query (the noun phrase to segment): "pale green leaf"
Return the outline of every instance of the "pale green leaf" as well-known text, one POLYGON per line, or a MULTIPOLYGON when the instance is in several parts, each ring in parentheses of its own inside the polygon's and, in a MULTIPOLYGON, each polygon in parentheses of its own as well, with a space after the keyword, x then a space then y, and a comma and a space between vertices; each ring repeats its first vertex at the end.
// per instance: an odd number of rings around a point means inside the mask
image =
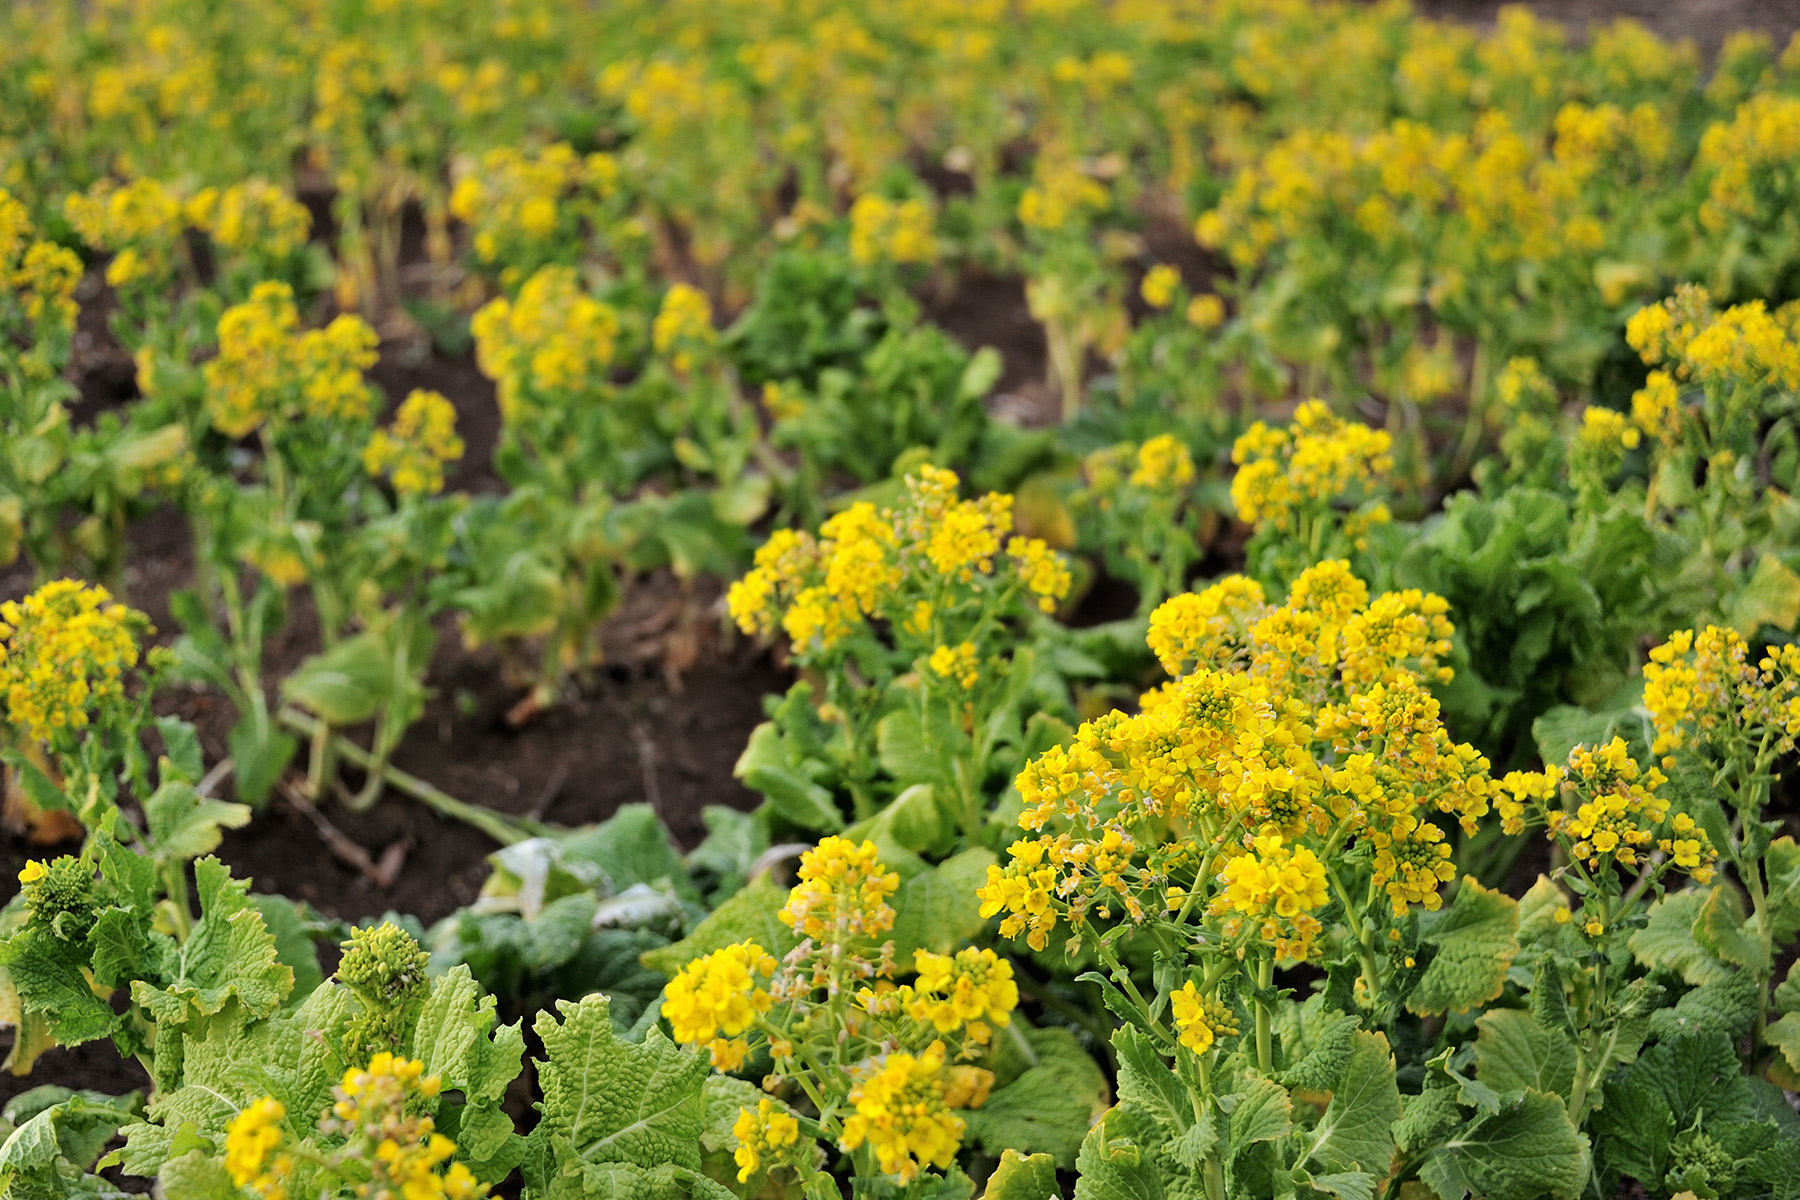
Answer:
POLYGON ((1420 1167, 1419 1176, 1444 1200, 1460 1200, 1469 1194, 1480 1200, 1577 1200, 1588 1173, 1586 1140, 1570 1122, 1563 1102, 1555 1096, 1530 1090, 1497 1113, 1482 1115, 1439 1144, 1420 1167))
POLYGON ((1257 1078, 1250 1080, 1231 1111, 1229 1125, 1230 1149, 1235 1155, 1251 1144, 1285 1137, 1291 1130, 1292 1103, 1287 1090, 1270 1080, 1257 1078))
POLYGON ((1014 1150, 1007 1149, 1002 1152, 998 1163, 988 1179, 982 1200, 1061 1200, 1055 1165, 1049 1155, 1041 1154, 1022 1156, 1014 1150))
POLYGON ((1402 1115, 1401 1100, 1396 1081, 1394 1060, 1384 1034, 1360 1032, 1355 1035, 1352 1053, 1334 1087, 1330 1103, 1312 1134, 1307 1160, 1330 1172, 1366 1172, 1378 1176, 1385 1176, 1393 1150, 1392 1126, 1402 1115))
POLYGON ((939 953, 949 953, 970 944, 987 922, 980 916, 977 889, 985 883, 988 868, 997 862, 995 854, 983 847, 973 847, 903 882, 891 901, 896 914, 891 934, 897 960, 908 964, 917 948, 939 953))
POLYGON ((1678 972, 1689 985, 1698 985, 1724 978, 1733 973, 1733 968, 1702 946, 1695 933, 1695 927, 1710 893, 1707 889, 1690 888, 1669 894, 1650 906, 1647 925, 1630 935, 1629 947, 1644 966, 1678 972))
POLYGON ((1764 625, 1791 632, 1800 614, 1800 577, 1773 555, 1764 553, 1754 571, 1728 606, 1728 623, 1747 638, 1753 638, 1764 625))
POLYGON ((242 828, 249 822, 253 811, 247 806, 201 797, 192 785, 182 782, 164 782, 145 803, 144 812, 154 856, 161 862, 181 862, 214 851, 222 839, 222 830, 242 828))
POLYGON ((1147 1160, 1144 1149, 1125 1137, 1116 1107, 1091 1128, 1081 1147, 1076 1166, 1075 1200, 1163 1200, 1164 1192, 1160 1176, 1147 1160))
POLYGON ((1500 996, 1507 971, 1517 953, 1518 903, 1505 895, 1482 887, 1471 877, 1465 877, 1451 905, 1437 913, 1428 913, 1420 921, 1421 936, 1438 950, 1407 1001, 1407 1008, 1420 1015, 1466 1010, 1500 996))
POLYGON ((1534 1090, 1569 1097, 1574 1083, 1575 1046, 1562 1034, 1546 1028, 1525 1011, 1511 1009, 1490 1010, 1476 1021, 1479 1033, 1476 1045, 1477 1078, 1502 1094, 1534 1090))

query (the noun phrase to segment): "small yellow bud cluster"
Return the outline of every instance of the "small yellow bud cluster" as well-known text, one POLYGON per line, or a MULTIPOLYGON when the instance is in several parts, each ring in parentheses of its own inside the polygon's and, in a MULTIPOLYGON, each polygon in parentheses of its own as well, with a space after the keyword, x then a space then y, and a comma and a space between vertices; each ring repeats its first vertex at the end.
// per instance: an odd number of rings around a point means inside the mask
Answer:
POLYGON ((88 725, 92 712, 124 698, 124 673, 139 662, 138 638, 150 628, 143 616, 112 600, 105 588, 86 586, 72 579, 45 584, 23 600, 0 603, 0 690, 5 696, 7 721, 32 739, 45 742, 88 725))
POLYGON ((936 257, 935 218, 930 204, 919 197, 896 202, 875 193, 865 193, 857 198, 850 210, 850 253, 854 262, 865 265, 884 261, 899 264, 928 263, 936 257))
POLYGON ((802 856, 798 881, 778 918, 800 935, 820 941, 842 942, 873 937, 892 928, 895 912, 887 902, 899 885, 899 875, 885 869, 878 859, 876 846, 868 840, 858 844, 841 837, 829 836, 802 856))
POLYGON ((554 266, 541 269, 522 286, 516 301, 498 297, 477 311, 470 321, 479 367, 495 383, 503 417, 510 424, 554 414, 561 405, 590 401, 604 389, 619 330, 618 316, 611 307, 585 293, 573 268, 554 266))
POLYGON ((714 344, 718 338, 712 323, 712 307, 706 293, 688 284, 677 283, 667 291, 652 325, 652 342, 657 354, 668 355, 676 370, 685 373, 692 369, 695 354, 714 344))
POLYGON ((228 437, 243 437, 264 425, 303 419, 355 423, 367 420, 374 407, 374 393, 362 374, 377 361, 378 336, 358 317, 342 314, 323 329, 301 331, 292 289, 283 282, 263 282, 255 286, 248 301, 227 309, 218 323, 219 355, 204 366, 207 408, 215 426, 228 437))
POLYGON ((903 1184, 916 1178, 923 1166, 948 1167, 960 1142, 965 1123, 951 1111, 950 1079, 945 1069, 944 1044, 935 1041, 922 1055, 894 1053, 851 1091, 849 1099, 855 1111, 845 1123, 842 1146, 851 1151, 867 1142, 873 1147, 882 1170, 897 1177, 903 1184))
POLYGON ((167 280, 173 271, 175 250, 184 228, 183 203, 176 192, 156 180, 140 179, 122 185, 105 178, 82 193, 72 194, 64 201, 64 215, 80 237, 90 246, 114 254, 105 274, 108 285, 123 289, 138 284, 154 285, 167 280))
POLYGON ((450 401, 435 391, 413 390, 401 405, 390 428, 375 430, 363 452, 363 465, 371 476, 387 475, 401 497, 434 494, 443 489, 445 464, 459 460, 464 454, 463 440, 455 434, 456 412, 450 401))
POLYGON ((757 1109, 741 1108, 731 1131, 738 1144, 734 1152, 738 1182, 747 1182, 759 1173, 790 1163, 800 1150, 798 1122, 785 1108, 778 1108, 773 1100, 765 1097, 758 1101, 757 1109))
POLYGON ((1385 504, 1359 498, 1379 490, 1383 477, 1393 469, 1390 434, 1336 417, 1323 403, 1312 399, 1299 406, 1291 426, 1283 429, 1257 422, 1234 443, 1231 460, 1240 468, 1232 483, 1231 496, 1241 518, 1258 528, 1294 534, 1302 517, 1348 505, 1365 525, 1389 520, 1385 504))
MULTIPOLYGON (((78 311, 72 295, 84 272, 78 255, 54 242, 34 240, 31 220, 25 208, 11 193, 0 187, 0 304, 17 303, 19 313, 33 329, 29 335, 19 330, 21 337, 39 337, 48 332, 70 333, 78 311)), ((0 330, 6 325, 5 315, 0 315, 0 330)))
POLYGON ((736 1070, 749 1052, 745 1034, 771 1005, 770 993, 756 982, 759 977, 766 980, 775 974, 777 965, 773 957, 752 941, 722 948, 687 965, 665 986, 663 1015, 669 1019, 676 1042, 706 1045, 718 1070, 736 1070))

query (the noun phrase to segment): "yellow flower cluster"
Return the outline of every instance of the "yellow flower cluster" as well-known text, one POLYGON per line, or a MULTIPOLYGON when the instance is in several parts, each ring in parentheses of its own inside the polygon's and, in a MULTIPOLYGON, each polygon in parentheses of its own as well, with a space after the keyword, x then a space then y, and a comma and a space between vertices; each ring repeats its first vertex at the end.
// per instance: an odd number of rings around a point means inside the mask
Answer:
POLYGON ((1733 629, 1708 626, 1702 629, 1677 631, 1652 651, 1644 668, 1644 700, 1657 732, 1651 752, 1663 756, 1684 748, 1702 749, 1747 734, 1753 741, 1767 734, 1774 754, 1790 753, 1800 732, 1800 645, 1775 646, 1753 663, 1746 639, 1733 629))
POLYGON ((844 942, 871 938, 892 928, 895 912, 887 901, 900 884, 898 875, 883 868, 875 844, 866 840, 859 844, 831 835, 802 855, 798 880, 778 918, 798 934, 819 941, 844 942))
POLYGON ((712 306, 707 296, 701 289, 678 282, 667 291, 652 325, 652 343, 658 354, 672 355, 672 363, 679 372, 691 370, 694 350, 713 344, 717 336, 712 323, 712 306))
POLYGON ((980 665, 974 643, 965 641, 954 647, 941 645, 932 652, 929 662, 932 671, 940 677, 955 682, 964 690, 972 690, 979 680, 980 665))
POLYGON ((472 243, 478 258, 485 264, 523 255, 519 251, 525 244, 542 244, 563 228, 565 213, 612 194, 619 183, 619 166, 612 156, 599 153, 581 157, 568 144, 558 142, 534 153, 509 147, 496 148, 483 155, 478 165, 459 176, 449 199, 450 214, 473 230, 472 243))
POLYGON ((942 644, 931 638, 934 613, 967 603, 996 586, 1008 597, 1017 589, 1034 598, 1041 611, 1053 611, 1072 583, 1066 562, 1039 539, 1012 536, 1012 496, 991 493, 976 500, 957 500, 958 478, 953 472, 929 466, 906 478, 907 498, 897 510, 860 502, 826 520, 817 539, 800 531, 780 530, 757 552, 753 569, 730 587, 727 599, 730 614, 744 632, 768 634, 779 624, 802 656, 829 650, 849 636, 863 618, 880 618, 934 646, 942 644), (947 584, 974 592, 960 596, 941 594, 947 584))
POLYGON ((1018 775, 1022 827, 1049 831, 1013 844, 1008 864, 991 868, 981 895, 983 915, 1004 915, 1000 931, 1042 949, 1060 919, 1075 927, 1119 913, 1134 923, 1212 897, 1203 911, 1255 933, 1286 957, 1303 959, 1319 929, 1310 913, 1324 902, 1325 873, 1316 844, 1365 839, 1374 847, 1378 879, 1400 914, 1412 903, 1434 908, 1446 879, 1442 832, 1422 815, 1433 808, 1472 830, 1490 807, 1489 764, 1473 747, 1451 741, 1423 679, 1439 675, 1451 632, 1442 598, 1411 591, 1374 598, 1340 559, 1303 572, 1285 605, 1270 606, 1254 582, 1230 577, 1200 593, 1173 597, 1152 614, 1148 642, 1176 680, 1144 696, 1136 716, 1113 713, 1082 725, 1071 745, 1049 749, 1018 775), (1194 881, 1171 877, 1178 864, 1194 881), (1195 871, 1202 858, 1218 867, 1195 871))
POLYGON ((916 197, 896 202, 875 193, 865 193, 857 198, 850 210, 849 250, 854 262, 865 265, 884 261, 902 265, 931 262, 937 255, 933 210, 927 201, 916 197))
POLYGON ((479 367, 495 383, 503 416, 510 424, 530 417, 541 408, 551 412, 562 403, 590 399, 604 387, 619 330, 618 316, 611 307, 585 293, 573 268, 554 266, 541 269, 524 284, 516 301, 498 297, 477 311, 470 321, 479 367))
POLYGON ((1032 182, 1021 195, 1017 208, 1017 217, 1026 228, 1047 232, 1056 232, 1107 206, 1111 196, 1105 187, 1077 164, 1048 156, 1040 159, 1032 182))
POLYGON ((1706 384, 1752 384, 1792 391, 1800 387, 1800 338, 1795 335, 1800 322, 1800 304, 1791 303, 1771 314, 1760 299, 1718 310, 1704 287, 1681 284, 1670 298, 1638 310, 1626 323, 1627 342, 1652 366, 1663 365, 1667 371, 1654 373, 1651 382, 1660 389, 1670 389, 1674 380, 1692 380, 1706 384))
POLYGON ((389 429, 374 430, 361 458, 366 471, 373 476, 388 475, 397 493, 403 497, 437 493, 443 489, 445 464, 461 459, 466 447, 455 431, 457 413, 449 400, 436 391, 414 390, 403 401, 389 429))
POLYGON ((209 234, 215 245, 236 253, 252 252, 277 258, 289 255, 305 244, 312 228, 310 211, 281 188, 262 179, 253 179, 224 188, 204 188, 187 201, 183 211, 189 224, 209 234))
POLYGON ((775 973, 777 965, 773 957, 754 942, 743 942, 718 950, 687 965, 665 986, 663 1014, 670 1022, 676 1042, 707 1045, 716 1068, 733 1071, 742 1064, 749 1047, 744 1035, 771 1006, 771 994, 756 982, 758 977, 766 979, 775 973))
POLYGON ((173 270, 176 245, 184 227, 184 206, 178 193, 153 179, 139 179, 122 185, 105 178, 83 193, 69 194, 64 203, 64 215, 78 235, 92 248, 111 252, 114 256, 106 272, 107 283, 116 288, 166 279, 173 270))
POLYGON ((1173 304, 1182 281, 1178 269, 1166 264, 1157 264, 1147 271, 1140 285, 1139 291, 1143 301, 1153 309, 1167 309, 1173 304))
POLYGON ((772 1100, 766 1097, 759 1100, 757 1109, 741 1108, 731 1131, 738 1144, 734 1152, 738 1182, 747 1182, 763 1170, 786 1164, 799 1151, 799 1127, 794 1117, 784 1109, 777 1108, 772 1100))
POLYGON ((362 374, 378 360, 378 337, 365 321, 351 315, 339 315, 324 329, 301 331, 291 288, 285 283, 267 281, 257 284, 247 302, 227 309, 218 321, 219 354, 204 366, 207 408, 215 426, 228 437, 242 437, 267 424, 303 419, 357 423, 369 418, 376 395, 362 374))
POLYGON ((265 1200, 285 1200, 287 1193, 283 1181, 292 1170, 292 1157, 274 1153, 285 1138, 282 1123, 286 1116, 286 1107, 272 1097, 266 1097, 241 1109, 227 1126, 224 1163, 237 1187, 248 1189, 265 1200))
POLYGON ((320 1123, 322 1132, 342 1134, 353 1140, 349 1152, 364 1159, 371 1177, 360 1193, 372 1200, 471 1200, 486 1193, 465 1164, 451 1160, 457 1145, 437 1131, 431 1116, 407 1115, 414 1097, 436 1097, 442 1084, 438 1076, 424 1074, 424 1063, 384 1052, 376 1054, 365 1068, 349 1067, 335 1093, 336 1099, 328 1119, 320 1123), (363 1142, 372 1154, 355 1143, 363 1142))
POLYGON ((149 630, 143 616, 112 600, 106 589, 66 579, 45 584, 22 600, 0 603, 0 689, 4 689, 7 721, 32 739, 46 742, 65 730, 78 730, 88 725, 93 709, 124 697, 124 672, 138 663, 138 637, 149 630))
POLYGON ((1658 768, 1639 769, 1622 738, 1615 737, 1602 747, 1574 746, 1565 767, 1552 764, 1542 772, 1513 772, 1499 783, 1499 807, 1507 833, 1521 832, 1528 823, 1542 822, 1551 837, 1563 844, 1571 858, 1595 872, 1614 863, 1640 869, 1652 847, 1663 852, 1673 864, 1704 885, 1713 878, 1717 852, 1706 833, 1685 813, 1670 814, 1670 802, 1658 792, 1667 779, 1658 768), (1562 792, 1572 797, 1573 809, 1552 804, 1562 792))
POLYGON ((916 979, 903 1003, 909 1016, 943 1035, 964 1027, 972 1044, 983 1045, 990 1039, 992 1026, 1006 1027, 1020 997, 1010 962, 999 958, 992 949, 969 947, 957 952, 954 956, 936 954, 922 949, 915 952, 916 979))
POLYGON ((945 1071, 945 1052, 942 1043, 935 1043, 919 1056, 894 1052, 851 1092, 849 1098, 855 1111, 845 1123, 842 1144, 845 1150, 855 1150, 866 1142, 873 1147, 882 1171, 896 1176, 902 1185, 916 1178, 923 1166, 948 1167, 960 1142, 965 1123, 950 1110, 952 1080, 945 1071))
POLYGON ((0 294, 15 301, 26 321, 40 331, 59 330, 66 334, 72 329, 78 312, 72 295, 82 275, 81 261, 73 252, 52 242, 33 240, 33 227, 24 205, 4 189, 0 187, 0 294))
POLYGON ((1178 490, 1190 486, 1196 477, 1196 468, 1187 446, 1172 435, 1164 434, 1147 439, 1137 449, 1136 462, 1129 479, 1132 486, 1149 490, 1162 491, 1178 490))
MULTIPOLYGON (((322 1172, 341 1181, 355 1179, 356 1194, 369 1200, 476 1200, 487 1192, 464 1163, 451 1160, 457 1144, 436 1131, 431 1116, 408 1114, 416 1099, 436 1097, 441 1086, 438 1075, 424 1075, 424 1063, 381 1052, 364 1068, 350 1067, 334 1092, 335 1101, 317 1127, 322 1134, 342 1137, 345 1143, 326 1157, 307 1145, 306 1154, 322 1172)), ((224 1162, 235 1183, 268 1200, 286 1200, 299 1147, 289 1146, 285 1106, 270 1096, 244 1107, 227 1126, 224 1162)))
POLYGON ((1239 1032, 1239 1024, 1230 1008, 1215 997, 1203 996, 1192 980, 1170 994, 1171 1013, 1180 1043, 1196 1054, 1206 1053, 1220 1037, 1236 1036, 1239 1032))
MULTIPOLYGON (((1270 528, 1289 534, 1297 532, 1302 518, 1378 488, 1380 479, 1393 469, 1390 434, 1338 418, 1319 400, 1301 404, 1289 429, 1275 428, 1258 421, 1233 444, 1232 461, 1240 467, 1230 489, 1239 517, 1261 529, 1270 528)), ((1358 512, 1365 520, 1378 523, 1389 519, 1385 505, 1366 505, 1358 512)))
POLYGON ((1730 123, 1711 124, 1701 139, 1697 167, 1711 175, 1706 200, 1698 212, 1701 223, 1710 230, 1723 230, 1735 219, 1779 220, 1782 191, 1777 181, 1792 181, 1793 164, 1800 156, 1800 98, 1773 92, 1759 92, 1739 107, 1730 123), (1777 207, 1771 212, 1764 207, 1773 199, 1777 207))
POLYGON ((1211 912, 1237 914, 1225 922, 1226 937, 1236 937, 1240 916, 1261 922, 1261 939, 1274 946, 1277 958, 1303 962, 1311 953, 1312 942, 1322 928, 1312 913, 1327 902, 1325 868, 1310 848, 1288 849, 1279 834, 1256 835, 1249 851, 1230 857, 1219 874, 1224 888, 1213 903, 1211 912))

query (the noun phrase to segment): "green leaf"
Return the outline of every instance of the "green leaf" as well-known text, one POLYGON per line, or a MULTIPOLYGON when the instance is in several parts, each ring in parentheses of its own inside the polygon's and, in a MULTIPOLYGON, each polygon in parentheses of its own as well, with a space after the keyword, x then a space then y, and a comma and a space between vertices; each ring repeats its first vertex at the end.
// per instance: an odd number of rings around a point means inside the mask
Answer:
POLYGON ((204 777, 204 758, 197 732, 190 723, 173 716, 156 717, 156 724, 162 736, 169 766, 162 771, 165 779, 172 777, 184 782, 196 784, 204 777))
POLYGON ((608 895, 615 895, 638 883, 653 884, 668 880, 683 888, 687 883, 680 853, 664 823, 650 804, 642 803, 623 805, 609 819, 590 829, 574 831, 559 837, 561 865, 583 877, 584 882, 608 895))
POLYGON ((72 1046, 110 1035, 119 1027, 120 1019, 106 1001, 95 995, 82 973, 88 957, 82 950, 41 929, 25 928, 0 944, 0 961, 18 995, 23 1013, 39 1014, 47 1020, 51 1034, 59 1045, 72 1046))
POLYGON ((249 823, 253 812, 247 805, 224 802, 200 796, 192 785, 181 782, 163 782, 143 805, 146 823, 155 858, 162 862, 181 862, 212 852, 222 841, 222 830, 242 828, 249 823))
POLYGON ((1229 1130, 1230 1150, 1233 1155, 1240 1153, 1248 1146, 1285 1137, 1291 1131, 1292 1102, 1286 1089, 1268 1079, 1252 1078, 1230 1112, 1229 1130))
POLYGON ((557 1001, 558 1015, 541 1011, 533 1027, 546 1052, 537 1062, 541 1118, 530 1139, 539 1150, 526 1160, 526 1188, 547 1188, 551 1175, 598 1164, 628 1164, 640 1168, 672 1166, 698 1170, 705 1117, 704 1082, 710 1068, 705 1056, 678 1048, 653 1029, 640 1046, 619 1040, 604 996, 590 996, 578 1002, 557 1001))
POLYGON ((934 748, 917 711, 909 703, 884 716, 877 726, 877 752, 881 767, 902 786, 922 782, 947 785, 951 783, 945 768, 946 756, 934 748))
POLYGON ((1450 906, 1437 913, 1428 913, 1420 920, 1420 936, 1438 949, 1406 1003, 1415 1014, 1424 1015, 1466 1010, 1497 998, 1504 987, 1506 973, 1517 953, 1518 903, 1501 893, 1483 888, 1471 877, 1465 877, 1450 906))
POLYGON ((734 768, 734 776, 751 789, 762 794, 781 817, 806 830, 834 833, 844 829, 844 822, 831 792, 804 773, 799 763, 789 752, 787 740, 773 722, 764 722, 756 727, 734 768))
POLYGON ((1349 1015, 1324 1009, 1319 996, 1289 1011, 1304 1015, 1300 1022, 1305 1028, 1295 1030, 1291 1037, 1284 1027, 1281 1045, 1286 1053, 1302 1045, 1302 1036, 1310 1036, 1311 1045, 1304 1055, 1280 1076, 1280 1082, 1288 1088, 1325 1092, 1332 1090, 1357 1048, 1358 1020, 1349 1015))
POLYGON ((394 686, 392 655, 387 639, 377 630, 364 630, 305 660, 282 683, 283 696, 335 726, 353 725, 372 719, 387 701, 394 686))
POLYGON ((284 897, 255 893, 250 898, 251 903, 261 915, 275 942, 278 960, 294 972, 294 984, 287 1003, 291 1008, 311 995, 323 982, 323 973, 319 965, 316 944, 307 929, 299 907, 284 897))
POLYGON ((1647 924, 1630 936, 1629 947, 1642 965, 1678 972, 1689 985, 1699 985, 1725 978, 1734 973, 1733 968, 1713 955, 1697 938, 1695 928, 1710 893, 1707 889, 1690 888, 1671 893, 1649 907, 1647 924))
POLYGON ((1116 1057, 1119 1101, 1141 1128, 1155 1127, 1160 1134, 1171 1141, 1182 1136, 1193 1123, 1192 1105, 1186 1087, 1158 1051, 1155 1042, 1147 1035, 1130 1026, 1122 1026, 1114 1031, 1111 1041, 1116 1057))
POLYGON ((79 812, 75 802, 35 764, 18 751, 10 749, 0 753, 0 761, 11 768, 28 801, 43 811, 56 811, 79 812))
POLYGON ((141 979, 132 981, 132 999, 150 1012, 159 1025, 178 1025, 198 1016, 216 1015, 234 998, 251 1017, 264 1018, 278 1010, 294 985, 294 971, 280 962, 276 945, 260 913, 247 900, 247 881, 232 879, 228 867, 209 856, 194 862, 194 875, 203 915, 179 952, 174 982, 163 988, 141 979))
POLYGON ((1598 1142, 1599 1156, 1605 1171, 1638 1179, 1653 1188, 1660 1185, 1668 1166, 1668 1151, 1675 1120, 1660 1093, 1636 1080, 1616 1079, 1605 1082, 1603 1103, 1590 1120, 1598 1142))
POLYGON ((1575 1046, 1564 1034, 1547 1029, 1524 1010, 1497 1009, 1486 1013, 1476 1021, 1479 1033, 1476 1045, 1477 1077, 1503 1095, 1533 1090, 1568 1097, 1573 1089, 1575 1046))
POLYGON ((1766 1043, 1779 1049, 1793 1070, 1800 1071, 1800 1013, 1788 1013, 1766 1027, 1763 1037, 1766 1043))
POLYGON ((234 764, 233 773, 236 793, 240 799, 254 806, 262 804, 298 749, 296 738, 267 727, 260 728, 252 718, 246 717, 233 726, 227 736, 227 744, 234 764))
POLYGON ((1727 619, 1731 627, 1752 639, 1764 625, 1791 632, 1800 614, 1800 577, 1771 554, 1764 553, 1749 579, 1729 604, 1727 619))
POLYGON ((168 1160, 157 1173, 158 1191, 167 1200, 242 1200, 243 1192, 234 1182, 222 1159, 209 1155, 204 1150, 196 1149, 168 1160))
POLYGON ((1360 1032, 1355 1035, 1353 1051, 1333 1089, 1331 1101, 1316 1128, 1305 1160, 1333 1172, 1364 1172, 1384 1177, 1393 1153, 1392 1125, 1402 1117, 1402 1106, 1395 1075, 1395 1063, 1384 1034, 1360 1032))
POLYGON ((1760 993, 1766 985, 1751 972, 1741 971, 1727 977, 1700 986, 1684 994, 1672 1008, 1661 1008, 1652 1013, 1648 1030, 1650 1036, 1662 1039, 1683 1031, 1719 1030, 1735 1040, 1748 1033, 1755 1021, 1760 993))
POLYGON ((1751 917, 1751 928, 1757 928, 1757 922, 1766 921, 1771 939, 1776 947, 1784 946, 1800 933, 1800 848, 1791 837, 1784 836, 1772 842, 1763 856, 1762 865, 1767 881, 1766 897, 1761 912, 1751 917))
POLYGON ((1539 1200, 1547 1195, 1558 1200, 1577 1200, 1587 1176, 1587 1142, 1570 1121, 1563 1103, 1557 1097, 1530 1090, 1497 1113, 1482 1115, 1433 1149, 1420 1168, 1418 1176, 1444 1200, 1460 1200, 1468 1194, 1480 1200, 1539 1200))
POLYGON ((1144 1151, 1128 1137, 1119 1110, 1115 1107, 1091 1128, 1082 1144, 1076 1166, 1075 1200, 1162 1200, 1164 1191, 1159 1174, 1148 1161, 1144 1151))
POLYGON ((1054 1162, 1048 1154, 1021 1155, 1015 1150, 1005 1148, 988 1180, 982 1200, 1062 1200, 1054 1162))
POLYGON ((784 956, 798 944, 792 930, 776 916, 786 904, 788 891, 773 884, 766 876, 751 883, 723 903, 682 941, 644 953, 640 958, 644 965, 672 977, 690 962, 714 951, 744 941, 753 941, 778 958, 784 956))
POLYGON ((1677 1129, 1686 1129, 1703 1110, 1709 1121, 1749 1120, 1754 1113, 1754 1100, 1729 1036, 1718 1032, 1678 1034, 1662 1041, 1644 1054, 1631 1069, 1628 1078, 1659 1093, 1669 1108, 1677 1129))
POLYGON ((1403 1100, 1403 1115, 1393 1129, 1398 1148, 1407 1155, 1417 1155, 1441 1141, 1464 1122, 1463 1107, 1458 1103, 1456 1088, 1437 1086, 1403 1100))
POLYGON ((987 923, 980 915, 976 890, 985 883, 988 868, 997 862, 996 856, 984 847, 973 847, 903 882, 891 901, 896 913, 891 935, 899 962, 909 963, 916 948, 946 954, 969 944, 987 923))
POLYGON ((1065 1075, 1052 1067, 1039 1066, 1029 1069, 1014 1082, 993 1092, 984 1106, 964 1114, 972 1140, 990 1154, 998 1154, 1009 1148, 1027 1154, 1048 1153, 1062 1169, 1072 1169, 1093 1117, 1090 1100, 1070 1090, 1065 1075))
POLYGON ((1713 887, 1699 910, 1694 927, 1696 937, 1703 947, 1724 961, 1763 972, 1769 968, 1763 942, 1745 929, 1743 900, 1734 889, 1722 885, 1713 887))

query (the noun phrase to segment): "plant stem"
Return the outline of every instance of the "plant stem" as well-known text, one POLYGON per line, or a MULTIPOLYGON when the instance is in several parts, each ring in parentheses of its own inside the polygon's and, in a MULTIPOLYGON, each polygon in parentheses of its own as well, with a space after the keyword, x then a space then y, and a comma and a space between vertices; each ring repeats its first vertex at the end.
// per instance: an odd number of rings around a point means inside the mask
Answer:
POLYGON ((1255 1033, 1258 1067, 1264 1075, 1272 1074, 1272 1050, 1271 1023, 1272 1013, 1263 993, 1273 984, 1274 957, 1272 950, 1260 959, 1257 969, 1257 981, 1259 992, 1256 998, 1255 1033))
MULTIPOLYGON (((529 818, 512 816, 462 801, 426 782, 391 765, 379 768, 381 776, 389 786, 422 802, 441 814, 464 822, 487 834, 502 845, 511 845, 532 837, 553 835, 555 827, 529 818)), ((376 756, 345 737, 336 734, 334 741, 337 751, 347 761, 365 769, 375 769, 376 756)), ((279 715, 280 723, 296 731, 310 736, 318 723, 315 718, 296 709, 284 708, 279 715)))

